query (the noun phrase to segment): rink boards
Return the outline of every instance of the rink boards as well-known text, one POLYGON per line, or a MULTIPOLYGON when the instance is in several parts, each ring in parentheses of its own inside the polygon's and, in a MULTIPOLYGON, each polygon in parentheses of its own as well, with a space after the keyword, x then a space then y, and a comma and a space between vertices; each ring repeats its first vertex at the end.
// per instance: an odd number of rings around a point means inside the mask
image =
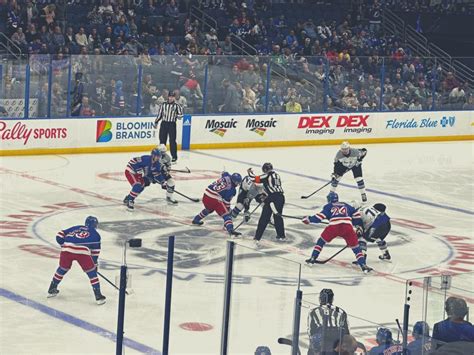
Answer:
MULTIPOLYGON (((338 144, 343 140, 349 140, 354 143, 390 143, 394 142, 470 140, 474 139, 474 111, 427 111, 425 112, 408 112, 322 113, 223 115, 185 115, 182 121, 178 121, 178 140, 182 149, 192 149, 283 146, 320 145, 338 144)), ((21 120, 15 119, 0 120, 1 155, 82 153, 148 150, 158 142, 158 132, 154 125, 154 117, 112 117, 94 118, 38 119, 21 120)))

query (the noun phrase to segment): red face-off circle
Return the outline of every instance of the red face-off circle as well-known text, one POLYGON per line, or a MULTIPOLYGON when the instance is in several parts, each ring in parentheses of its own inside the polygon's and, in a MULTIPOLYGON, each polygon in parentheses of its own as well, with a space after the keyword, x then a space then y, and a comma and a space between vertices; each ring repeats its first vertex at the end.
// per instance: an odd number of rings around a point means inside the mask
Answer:
POLYGON ((182 329, 190 331, 208 331, 214 328, 213 327, 213 326, 209 324, 197 322, 187 322, 179 325, 182 329))

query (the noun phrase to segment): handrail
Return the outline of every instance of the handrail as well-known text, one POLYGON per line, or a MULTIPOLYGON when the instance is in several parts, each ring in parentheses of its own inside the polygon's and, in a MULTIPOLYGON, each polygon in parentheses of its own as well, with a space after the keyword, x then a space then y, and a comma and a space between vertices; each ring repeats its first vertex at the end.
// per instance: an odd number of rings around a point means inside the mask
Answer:
POLYGON ((8 37, 2 32, 0 32, 0 39, 4 39, 5 40, 7 44, 3 43, 0 40, 0 44, 2 44, 3 48, 4 48, 8 51, 10 55, 13 55, 16 59, 20 59, 23 54, 21 48, 17 45, 8 37), (17 53, 16 53, 10 49, 10 46, 13 46, 17 51, 17 53))
POLYGON ((217 21, 212 17, 199 8, 197 6, 193 5, 190 10, 190 15, 195 17, 196 19, 201 20, 201 22, 205 24, 209 27, 217 30, 217 21), (193 13, 194 10, 197 14, 197 15, 193 13))
POLYGON ((251 55, 252 56, 257 54, 258 52, 256 48, 244 40, 240 37, 232 33, 232 34, 229 35, 231 39, 232 44, 236 46, 237 48, 241 49, 242 52, 247 55, 251 55), (234 42, 234 40, 239 42, 244 45, 240 45, 234 42), (248 48, 252 50, 254 52, 252 53, 245 48, 248 48))

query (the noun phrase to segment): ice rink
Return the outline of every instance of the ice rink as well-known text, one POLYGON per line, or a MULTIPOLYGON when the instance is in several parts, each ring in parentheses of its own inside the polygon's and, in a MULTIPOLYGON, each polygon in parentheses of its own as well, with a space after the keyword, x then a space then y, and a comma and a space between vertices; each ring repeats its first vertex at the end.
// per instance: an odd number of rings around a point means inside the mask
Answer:
MULTIPOLYGON (((134 212, 128 212, 121 202, 130 189, 123 172, 130 158, 144 153, 131 153, 1 157, 1 217, 0 354, 114 354, 118 292, 102 280, 101 286, 108 303, 97 307, 86 275, 75 264, 59 287, 60 295, 47 300, 47 289, 58 263, 58 247, 54 238, 58 231, 82 223, 87 215, 97 215, 102 241, 99 271, 114 281, 119 272, 123 240, 136 236, 143 239, 143 248, 129 250, 127 259, 132 279, 132 293, 127 299, 125 331, 125 353, 160 353, 163 328, 167 236, 176 235, 176 249, 170 344, 170 354, 219 354, 223 298, 223 277, 227 236, 222 230, 222 220, 216 215, 207 216, 203 227, 192 226, 190 222, 203 206, 176 196, 180 203, 175 207, 165 202, 165 191, 155 184, 149 187, 137 198, 134 212)), ((474 213, 473 178, 473 142, 436 143, 370 144, 363 168, 369 203, 384 203, 393 222, 392 232, 387 239, 392 257, 391 263, 378 260, 379 251, 375 244, 369 248, 368 264, 375 271, 367 276, 351 265, 353 254, 349 249, 327 264, 301 268, 301 287, 306 305, 317 300, 317 293, 323 288, 333 288, 336 303, 350 314, 351 333, 370 347, 379 324, 395 329, 395 318, 402 319, 406 280, 446 272, 457 274, 474 270, 473 237, 474 213)), ((288 354, 290 347, 277 344, 277 337, 289 337, 292 330, 293 307, 299 267, 311 253, 314 239, 320 235, 322 227, 304 225, 298 220, 286 219, 288 243, 276 243, 274 230, 270 225, 265 234, 263 248, 255 251, 252 240, 259 214, 258 210, 248 224, 241 225, 242 238, 237 239, 235 274, 232 297, 229 354, 252 354, 258 345, 266 345, 276 354, 288 354)), ((204 190, 223 170, 245 174, 250 166, 258 173, 262 164, 269 160, 281 176, 286 199, 285 214, 297 216, 311 215, 324 205, 328 187, 308 200, 299 199, 329 181, 337 146, 286 148, 210 150, 181 152, 177 169, 190 167, 192 174, 176 173, 176 190, 200 199, 204 190)), ((361 200, 352 174, 347 174, 338 189, 341 201, 361 200)), ((410 324, 422 319, 422 309, 415 304, 422 297, 415 291, 410 324)), ((324 248, 321 258, 326 258, 343 246, 342 240, 337 240, 324 248)), ((466 280, 461 296, 472 293, 467 300, 472 310, 474 286, 472 278, 466 280)), ((307 309, 303 308, 301 327, 301 346, 305 347, 307 309)), ((432 314, 433 319, 442 320, 442 306, 439 314, 432 314)))

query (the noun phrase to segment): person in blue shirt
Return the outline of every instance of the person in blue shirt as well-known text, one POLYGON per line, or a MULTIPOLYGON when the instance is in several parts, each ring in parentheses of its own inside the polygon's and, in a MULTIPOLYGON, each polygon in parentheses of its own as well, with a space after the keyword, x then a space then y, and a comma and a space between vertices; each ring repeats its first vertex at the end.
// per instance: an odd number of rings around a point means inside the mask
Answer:
POLYGON ((428 353, 431 349, 431 339, 429 335, 430 330, 429 326, 426 322, 422 321, 418 321, 414 325, 412 334, 414 338, 414 340, 408 344, 407 348, 408 350, 408 355, 420 355, 428 353))
POLYGON ((448 318, 435 324, 433 330, 433 338, 438 341, 446 342, 447 343, 461 341, 474 342, 474 326, 469 322, 464 320, 464 319, 468 312, 467 304, 465 300, 457 297, 449 297, 445 303, 445 310, 448 318))
POLYGON ((393 340, 391 331, 386 328, 379 328, 376 335, 376 341, 378 346, 374 347, 370 350, 369 355, 402 355, 403 351, 402 345, 398 344, 395 344, 393 340))
POLYGON ((96 300, 97 304, 101 305, 105 303, 106 297, 101 294, 100 285, 97 270, 98 259, 101 247, 101 237, 97 231, 98 223, 98 219, 93 216, 88 216, 85 221, 84 225, 77 225, 61 231, 56 235, 56 241, 61 246, 61 250, 59 262, 59 266, 56 271, 50 285, 48 292, 48 298, 57 296, 59 292, 57 288, 65 275, 70 270, 73 261, 76 261, 89 278, 96 300))

